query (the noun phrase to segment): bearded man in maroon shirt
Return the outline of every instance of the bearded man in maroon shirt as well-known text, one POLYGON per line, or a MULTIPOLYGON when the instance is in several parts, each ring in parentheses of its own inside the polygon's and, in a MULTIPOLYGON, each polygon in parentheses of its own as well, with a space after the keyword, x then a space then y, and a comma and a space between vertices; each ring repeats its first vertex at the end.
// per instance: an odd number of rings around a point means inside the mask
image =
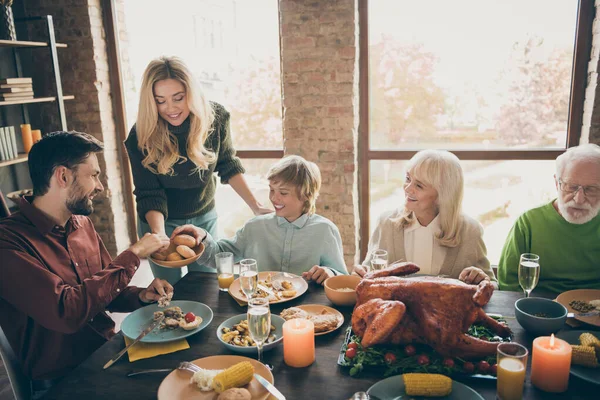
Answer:
POLYGON ((0 324, 21 363, 24 373, 34 381, 46 386, 61 377, 84 360, 114 335, 115 324, 105 311, 128 312, 155 301, 174 290, 166 281, 155 279, 147 289, 128 286, 140 263, 140 259, 168 247, 169 237, 149 233, 112 260, 88 216, 93 212, 92 198, 103 191, 96 153, 103 151, 103 144, 88 134, 76 132, 55 132, 47 135, 32 147, 28 160, 34 196, 20 198, 18 211, 0 222, 0 324))

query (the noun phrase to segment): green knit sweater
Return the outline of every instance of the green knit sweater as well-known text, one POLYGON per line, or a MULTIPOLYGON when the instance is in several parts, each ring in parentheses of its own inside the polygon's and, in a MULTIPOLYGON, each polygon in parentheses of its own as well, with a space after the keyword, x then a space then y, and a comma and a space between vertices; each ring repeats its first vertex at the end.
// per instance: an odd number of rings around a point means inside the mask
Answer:
MULTIPOLYGON (((209 165, 209 169, 194 173, 195 165, 191 160, 173 165, 174 175, 156 174, 144 167, 142 163, 144 156, 138 146, 136 127, 133 126, 125 143, 129 156, 135 188, 134 193, 136 198, 138 216, 145 222, 145 214, 151 210, 156 210, 162 212, 166 219, 185 219, 197 217, 208 212, 215 207, 214 197, 216 186, 216 179, 214 172, 218 173, 222 183, 227 183, 231 177, 244 172, 240 159, 235 154, 230 133, 230 115, 224 107, 216 103, 211 103, 215 113, 215 120, 213 124, 213 130, 206 140, 205 147, 215 152, 218 156, 216 162, 209 165)), ((180 155, 187 157, 187 143, 190 126, 189 116, 181 125, 176 127, 169 124, 169 131, 177 141, 180 155)))
POLYGON ((568 223, 556 210, 551 203, 529 210, 519 217, 510 232, 505 243, 499 264, 498 272, 499 286, 501 290, 521 290, 518 281, 518 269, 520 254, 525 253, 533 253, 540 256, 540 277, 537 288, 548 290, 557 293, 575 289, 600 289, 600 215, 589 222, 581 225, 568 223))

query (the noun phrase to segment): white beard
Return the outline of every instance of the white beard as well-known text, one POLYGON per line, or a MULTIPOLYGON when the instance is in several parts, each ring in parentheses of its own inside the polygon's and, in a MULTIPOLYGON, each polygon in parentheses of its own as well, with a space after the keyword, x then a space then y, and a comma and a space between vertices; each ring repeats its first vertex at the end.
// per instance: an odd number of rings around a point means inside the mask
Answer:
POLYGON ((574 224, 584 224, 590 221, 597 216, 600 210, 600 201, 596 207, 586 204, 576 204, 573 199, 565 203, 563 199, 559 195, 557 199, 558 208, 562 217, 568 222, 574 224), (584 210, 573 210, 568 207, 575 207, 584 210))

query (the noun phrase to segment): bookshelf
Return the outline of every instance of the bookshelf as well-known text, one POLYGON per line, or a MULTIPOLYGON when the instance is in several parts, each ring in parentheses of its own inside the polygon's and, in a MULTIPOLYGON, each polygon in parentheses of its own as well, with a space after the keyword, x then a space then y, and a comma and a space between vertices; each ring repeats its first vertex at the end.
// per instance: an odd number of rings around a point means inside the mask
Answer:
MULTIPOLYGON (((10 100, 0 101, 0 106, 11 105, 18 105, 34 103, 51 102, 52 102, 56 101, 56 97, 39 97, 41 98, 36 98, 20 100, 10 100)), ((72 100, 76 97, 72 95, 66 95, 68 96, 63 96, 63 100, 72 100)))
MULTIPOLYGON (((50 46, 50 43, 46 42, 21 41, 6 40, 2 39, 0 41, 0 47, 21 48, 25 48, 46 47, 50 46)), ((56 43, 56 48, 66 48, 67 44, 60 43, 56 43)))
POLYGON ((0 161, 0 167, 27 162, 28 160, 28 154, 23 153, 19 153, 18 157, 17 157, 13 159, 4 161, 0 161))

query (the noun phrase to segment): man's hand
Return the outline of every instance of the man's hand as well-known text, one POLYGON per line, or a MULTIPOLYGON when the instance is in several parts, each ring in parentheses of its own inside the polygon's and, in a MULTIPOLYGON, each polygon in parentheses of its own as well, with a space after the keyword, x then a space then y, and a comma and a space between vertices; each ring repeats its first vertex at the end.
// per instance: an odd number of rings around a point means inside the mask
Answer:
POLYGON ((458 279, 466 283, 475 285, 479 284, 482 280, 490 280, 489 276, 479 268, 472 266, 466 268, 461 272, 458 279))
POLYGON ((255 216, 273 213, 275 211, 274 210, 263 206, 262 204, 258 203, 256 204, 258 205, 254 208, 252 210, 255 216))
POLYGON ((139 295, 140 300, 145 303, 151 303, 157 301, 162 297, 168 294, 173 292, 173 288, 167 281, 157 278, 155 278, 148 287, 140 292, 139 295))
POLYGON ((186 234, 191 236, 196 239, 196 245, 199 245, 204 239, 207 235, 206 231, 202 229, 191 224, 185 224, 187 225, 182 225, 176 228, 171 235, 171 239, 180 234, 186 234))
POLYGON ((164 250, 169 246, 170 242, 169 238, 165 235, 163 235, 152 233, 146 233, 138 242, 133 245, 128 249, 140 258, 145 258, 153 253, 164 250))
POLYGON ((368 272, 366 268, 364 266, 360 265, 355 265, 353 270, 352 275, 357 275, 361 277, 365 277, 363 276, 368 272))
POLYGON ((330 277, 335 275, 329 268, 327 268, 315 265, 308 271, 302 273, 302 277, 307 280, 311 280, 317 283, 322 285, 325 280, 330 277))

